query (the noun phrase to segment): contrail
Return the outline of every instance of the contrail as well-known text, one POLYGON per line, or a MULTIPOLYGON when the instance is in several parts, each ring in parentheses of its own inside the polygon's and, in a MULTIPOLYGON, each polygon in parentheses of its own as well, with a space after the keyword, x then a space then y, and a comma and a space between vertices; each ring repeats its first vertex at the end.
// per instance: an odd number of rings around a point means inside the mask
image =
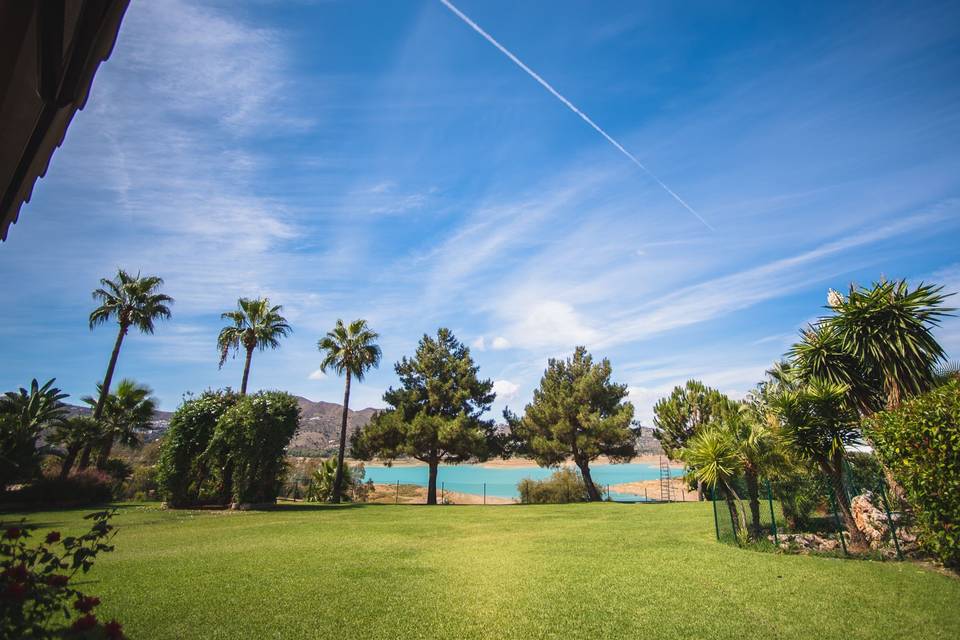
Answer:
POLYGON ((506 56, 602 136, 633 163, 643 171, 674 199, 712 231, 716 230, 702 216, 653 173, 631 153, 599 126, 595 122, 555 89, 546 81, 488 33, 462 12, 448 0, 439 0, 442 4, 506 56))

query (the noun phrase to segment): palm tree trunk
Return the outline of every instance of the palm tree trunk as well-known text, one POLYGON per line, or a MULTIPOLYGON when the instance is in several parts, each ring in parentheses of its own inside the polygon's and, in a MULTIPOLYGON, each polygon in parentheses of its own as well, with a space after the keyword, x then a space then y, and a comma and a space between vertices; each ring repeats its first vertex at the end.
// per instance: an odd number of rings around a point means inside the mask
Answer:
POLYGON ((828 461, 821 461, 821 467, 829 480, 839 515, 848 534, 851 546, 862 547, 866 545, 866 539, 858 528, 853 517, 843 478, 842 458, 834 455, 834 460, 828 461))
POLYGON ((121 323, 115 343, 104 379, 101 386, 101 391, 94 412, 93 419, 98 422, 102 416, 106 399, 109 395, 110 387, 117 362, 123 339, 128 329, 129 328, 121 323))
MULTIPOLYGON (((99 422, 102 416, 106 400, 109 395, 110 387, 119 355, 123 339, 128 329, 127 325, 121 324, 102 384, 100 394, 93 415, 93 420, 99 422)), ((93 452, 94 443, 88 443, 84 448, 78 466, 80 470, 86 469, 89 465, 90 459, 93 452)))
POLYGON ((253 351, 254 347, 247 347, 240 393, 241 396, 246 395, 249 374, 253 351))
POLYGON ((104 442, 99 451, 97 461, 96 463, 98 468, 103 468, 109 458, 114 442, 114 438, 110 435, 104 442))
POLYGON ((438 461, 433 458, 429 464, 429 475, 428 484, 427 505, 437 505, 437 488, 438 466, 438 461))
POLYGON ((74 445, 67 448, 67 452, 61 464, 61 468, 59 477, 62 481, 64 479, 69 475, 78 454, 79 454, 81 447, 80 445, 74 445))
POLYGON ((340 437, 338 455, 338 462, 331 501, 334 503, 339 503, 341 499, 343 477, 344 475, 344 462, 347 430, 349 397, 350 392, 351 378, 349 368, 346 372, 346 376, 341 425, 340 437))

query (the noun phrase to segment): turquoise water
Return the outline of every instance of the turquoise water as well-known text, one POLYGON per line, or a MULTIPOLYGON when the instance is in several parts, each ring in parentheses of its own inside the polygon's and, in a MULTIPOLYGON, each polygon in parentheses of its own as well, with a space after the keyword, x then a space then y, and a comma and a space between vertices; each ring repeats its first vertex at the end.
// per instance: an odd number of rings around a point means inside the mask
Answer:
MULTIPOLYGON (((440 465, 438 472, 438 493, 442 483, 447 490, 466 493, 482 494, 486 483, 486 495, 508 498, 518 498, 517 485, 524 477, 537 480, 549 477, 556 470, 537 467, 488 467, 476 464, 459 465, 440 465)), ((627 464, 603 464, 591 465, 591 474, 595 482, 603 488, 620 483, 659 478, 659 468, 653 465, 631 463, 627 464)), ((378 483, 392 484, 396 483, 428 486, 428 469, 425 465, 388 467, 377 465, 366 465, 366 478, 378 483)), ((635 500, 643 498, 635 495, 612 492, 611 499, 635 500)))

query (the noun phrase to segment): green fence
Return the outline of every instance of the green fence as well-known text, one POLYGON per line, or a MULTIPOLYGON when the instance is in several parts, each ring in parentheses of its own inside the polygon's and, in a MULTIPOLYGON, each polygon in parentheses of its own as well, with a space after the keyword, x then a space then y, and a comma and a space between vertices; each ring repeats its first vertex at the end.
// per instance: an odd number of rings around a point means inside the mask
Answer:
MULTIPOLYGON (((742 478, 730 484, 732 491, 716 490, 711 492, 715 533, 718 541, 743 546, 777 546, 790 549, 849 554, 849 540, 832 491, 824 480, 814 477, 812 482, 799 485, 795 483, 761 480, 755 501, 748 499, 749 492, 742 478)), ((847 477, 848 501, 867 499, 865 508, 860 513, 860 521, 872 529, 867 537, 870 548, 890 557, 902 558, 904 513, 893 510, 886 486, 882 479, 847 477)))

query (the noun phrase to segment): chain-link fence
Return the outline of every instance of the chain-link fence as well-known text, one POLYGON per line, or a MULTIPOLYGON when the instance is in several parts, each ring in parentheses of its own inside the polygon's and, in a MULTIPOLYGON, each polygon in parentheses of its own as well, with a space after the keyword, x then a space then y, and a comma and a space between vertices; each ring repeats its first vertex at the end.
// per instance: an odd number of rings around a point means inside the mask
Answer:
MULTIPOLYGON (((712 490, 714 528, 717 540, 742 546, 771 547, 794 551, 846 554, 851 553, 848 525, 829 482, 821 475, 813 473, 779 480, 762 479, 750 484, 744 477, 712 490)), ((904 529, 909 520, 904 511, 897 508, 882 477, 875 474, 864 474, 849 466, 845 469, 843 486, 851 522, 866 546, 855 550, 859 553, 872 551, 883 557, 896 557, 902 559, 904 548, 914 546, 915 538, 904 529)))

